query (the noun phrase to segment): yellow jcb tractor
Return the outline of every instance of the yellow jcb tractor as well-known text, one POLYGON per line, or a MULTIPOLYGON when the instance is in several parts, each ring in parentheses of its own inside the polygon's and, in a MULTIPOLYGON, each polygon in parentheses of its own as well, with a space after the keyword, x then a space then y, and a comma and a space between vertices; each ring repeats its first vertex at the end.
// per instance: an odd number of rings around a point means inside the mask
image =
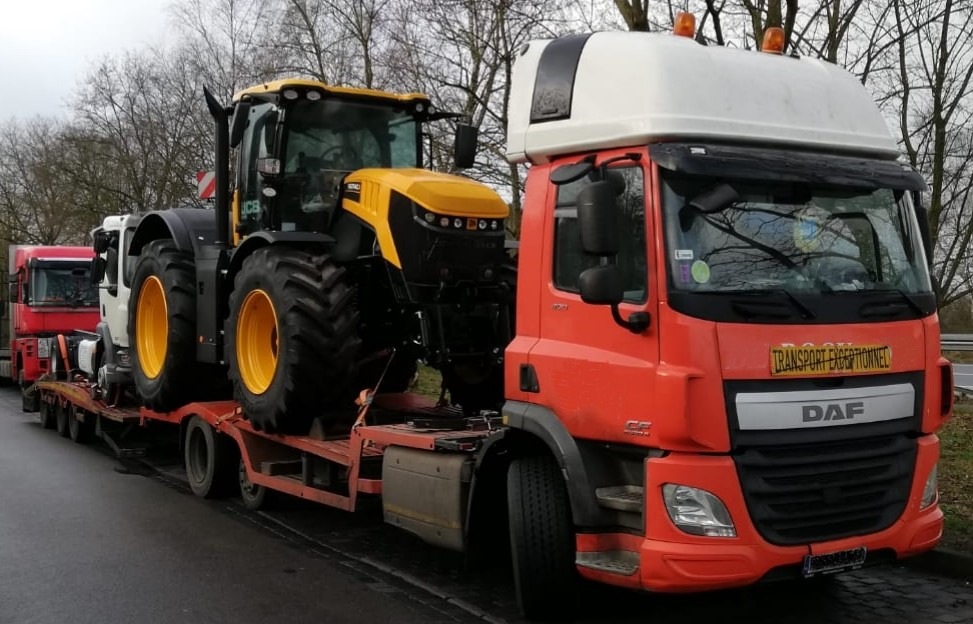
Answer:
MULTIPOLYGON (((255 426, 271 432, 305 432, 313 418, 338 419, 363 387, 402 392, 414 376, 418 358, 441 370, 446 394, 467 412, 497 407, 502 398, 502 353, 512 331, 510 273, 504 248, 507 205, 493 190, 468 178, 424 170, 424 129, 428 123, 456 115, 436 111, 427 96, 339 88, 308 80, 282 80, 245 89, 225 107, 206 89, 206 102, 216 122, 216 192, 214 209, 174 209, 148 213, 140 220, 128 251, 134 262, 128 327, 136 388, 147 407, 162 412, 195 400, 227 398, 234 397, 255 426), (230 152, 235 156, 231 182, 230 152)), ((458 123, 454 157, 459 168, 472 165, 478 136, 471 126, 458 123)))

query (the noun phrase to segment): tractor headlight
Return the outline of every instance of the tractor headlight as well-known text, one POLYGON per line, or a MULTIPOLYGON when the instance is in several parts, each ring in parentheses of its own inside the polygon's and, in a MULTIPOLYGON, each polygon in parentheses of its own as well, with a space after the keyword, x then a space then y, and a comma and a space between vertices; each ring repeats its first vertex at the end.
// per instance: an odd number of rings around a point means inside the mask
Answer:
POLYGON ((672 522, 681 530, 689 534, 714 537, 736 537, 735 527, 728 511, 723 503, 717 496, 703 489, 677 484, 664 484, 663 495, 666 508, 672 522))
POLYGON ((920 510, 928 508, 930 506, 936 501, 938 493, 938 465, 937 463, 930 472, 925 483, 922 498, 920 504, 920 510))

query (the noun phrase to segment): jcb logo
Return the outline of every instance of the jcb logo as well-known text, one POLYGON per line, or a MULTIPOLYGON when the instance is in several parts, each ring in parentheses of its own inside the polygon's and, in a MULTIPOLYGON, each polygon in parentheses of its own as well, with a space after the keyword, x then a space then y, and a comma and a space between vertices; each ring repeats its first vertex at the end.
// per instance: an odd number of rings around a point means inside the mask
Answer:
POLYGON ((803 422, 813 422, 843 420, 853 419, 864 414, 864 402, 851 402, 842 404, 838 403, 830 404, 806 405, 802 406, 803 422))

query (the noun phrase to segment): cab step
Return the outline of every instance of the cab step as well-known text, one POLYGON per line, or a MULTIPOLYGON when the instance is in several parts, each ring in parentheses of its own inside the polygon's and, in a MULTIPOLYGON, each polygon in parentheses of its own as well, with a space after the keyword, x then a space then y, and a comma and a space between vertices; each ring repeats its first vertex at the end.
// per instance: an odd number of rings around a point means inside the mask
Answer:
POLYGON ((631 485, 621 485, 619 486, 613 486, 597 488, 595 492, 598 503, 602 506, 607 508, 625 512, 632 512, 641 513, 643 506, 643 487, 631 485))
POLYGON ((587 552, 576 552, 576 565, 593 570, 627 576, 635 575, 639 569, 639 553, 630 551, 617 550, 613 551, 587 552))

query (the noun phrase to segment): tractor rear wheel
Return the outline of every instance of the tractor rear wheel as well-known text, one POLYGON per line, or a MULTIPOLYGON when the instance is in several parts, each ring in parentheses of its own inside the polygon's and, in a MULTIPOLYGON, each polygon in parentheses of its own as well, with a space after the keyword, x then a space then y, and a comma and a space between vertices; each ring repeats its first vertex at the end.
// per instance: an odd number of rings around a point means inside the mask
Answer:
POLYGON ((131 292, 128 327, 130 343, 135 352, 133 359, 133 376, 136 387, 146 406, 157 411, 171 410, 197 398, 193 394, 193 389, 206 386, 201 382, 196 361, 196 305, 195 272, 192 256, 179 250, 172 239, 163 239, 150 242, 144 247, 135 268, 131 292))
POLYGON ((357 333, 358 315, 354 307, 354 292, 343 269, 335 265, 329 256, 280 245, 261 248, 245 259, 235 280, 225 334, 225 356, 235 397, 255 427, 268 432, 305 434, 315 417, 325 417, 326 409, 339 409, 347 403, 351 408, 356 389, 352 381, 353 364, 361 344, 357 333))

